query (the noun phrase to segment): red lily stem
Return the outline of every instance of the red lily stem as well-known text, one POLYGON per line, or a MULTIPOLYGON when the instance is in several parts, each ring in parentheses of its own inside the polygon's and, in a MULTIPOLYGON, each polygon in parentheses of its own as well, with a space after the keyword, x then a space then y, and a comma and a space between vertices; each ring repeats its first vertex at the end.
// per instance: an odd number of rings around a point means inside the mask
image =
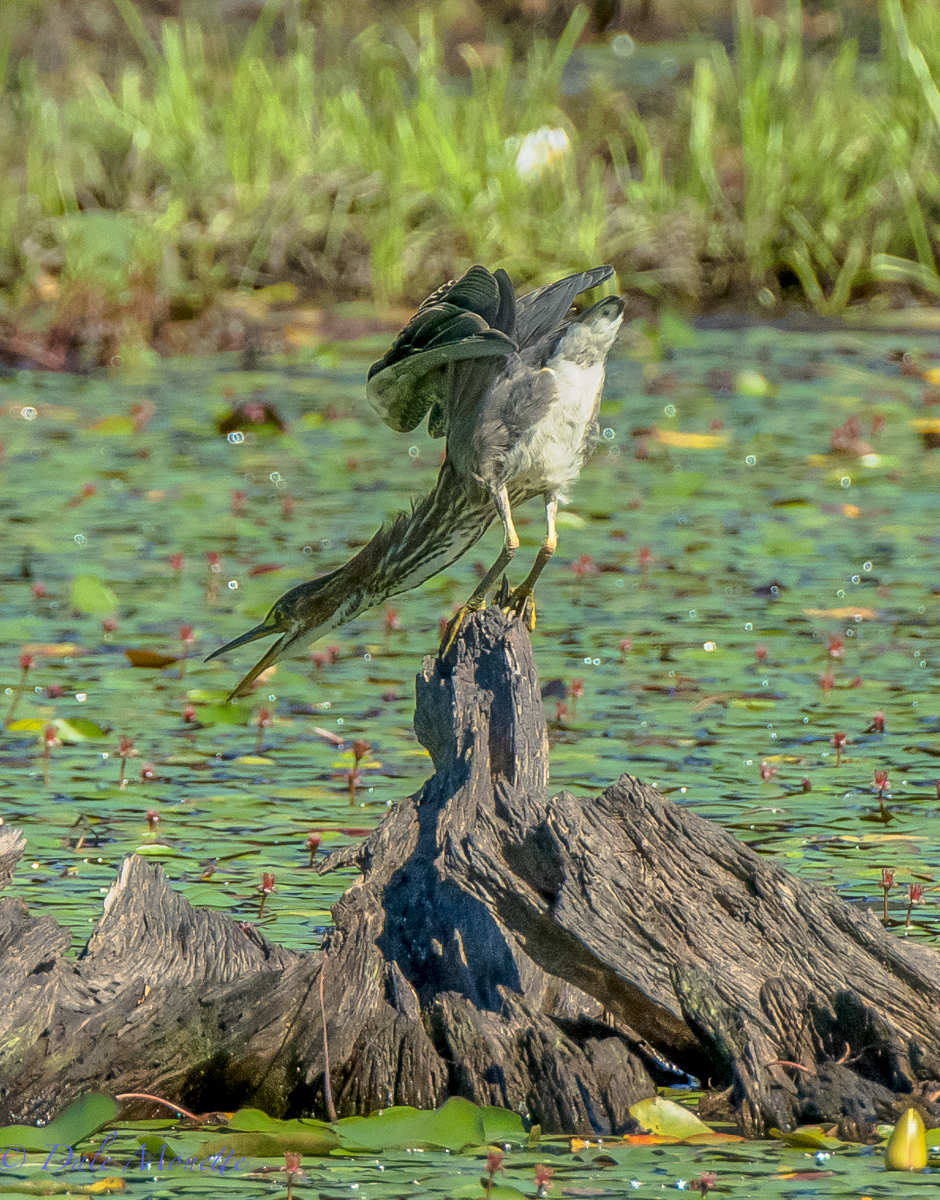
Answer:
POLYGON ((201 1123, 206 1119, 190 1112, 177 1103, 148 1093, 122 1093, 115 1096, 116 1100, 126 1100, 139 1099, 151 1101, 164 1106, 176 1112, 197 1123, 201 1123))
POLYGON ((332 1094, 330 1074, 331 1074, 324 996, 324 974, 322 966, 321 969, 319 983, 319 994, 323 1031, 324 1063, 324 1097, 329 1120, 334 1123, 338 1120, 332 1094))
POLYGON ((25 689, 26 680, 28 675, 29 667, 23 667, 21 677, 13 696, 4 721, 4 726, 10 726, 17 707, 25 689))

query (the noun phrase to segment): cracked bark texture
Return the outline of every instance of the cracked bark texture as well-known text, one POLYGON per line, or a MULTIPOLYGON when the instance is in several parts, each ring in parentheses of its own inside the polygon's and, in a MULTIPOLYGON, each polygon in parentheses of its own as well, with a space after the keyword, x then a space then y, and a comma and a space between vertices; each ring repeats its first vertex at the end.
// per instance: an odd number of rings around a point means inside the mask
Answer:
MULTIPOLYGON (((833 890, 799 880, 713 824, 626 774, 595 799, 548 793, 548 744, 539 684, 528 637, 521 625, 494 607, 469 619, 446 661, 427 658, 417 681, 416 733, 431 754, 436 772, 414 796, 402 800, 362 844, 322 860, 321 872, 354 864, 362 876, 333 907, 335 926, 318 954, 291 953, 217 912, 196 911, 170 888, 161 871, 134 857, 124 862, 88 946, 77 960, 65 957, 69 934, 11 898, 0 906, 0 1123, 46 1119, 85 1090, 158 1092, 198 1111, 225 1110, 251 1103, 277 1115, 323 1114, 322 973, 333 1093, 340 1116, 394 1104, 436 1105, 452 1094, 516 1109, 548 1131, 605 1133, 629 1127, 629 1104, 687 1073, 721 1094, 744 1132, 754 1135, 807 1120, 831 1122, 856 1135, 914 1101, 936 1122, 933 1081, 940 1077, 940 953, 893 937, 872 913, 843 903, 833 890)), ((8 876, 22 846, 7 832, 0 843, 0 880, 8 876)))

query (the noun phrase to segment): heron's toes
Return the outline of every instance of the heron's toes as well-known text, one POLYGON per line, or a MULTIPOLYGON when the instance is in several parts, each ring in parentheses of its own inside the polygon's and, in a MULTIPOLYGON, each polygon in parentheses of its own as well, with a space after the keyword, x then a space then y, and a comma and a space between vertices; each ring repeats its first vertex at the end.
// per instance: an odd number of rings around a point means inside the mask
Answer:
POLYGON ((505 596, 500 595, 500 606, 507 615, 516 615, 530 633, 534 630, 536 623, 536 610, 534 596, 530 591, 523 591, 521 587, 505 596))
POLYGON ((447 655, 453 646, 462 627, 468 616, 475 612, 481 611, 486 608, 486 601, 485 597, 476 598, 472 597, 453 616, 445 628, 438 652, 438 657, 443 658, 447 655))

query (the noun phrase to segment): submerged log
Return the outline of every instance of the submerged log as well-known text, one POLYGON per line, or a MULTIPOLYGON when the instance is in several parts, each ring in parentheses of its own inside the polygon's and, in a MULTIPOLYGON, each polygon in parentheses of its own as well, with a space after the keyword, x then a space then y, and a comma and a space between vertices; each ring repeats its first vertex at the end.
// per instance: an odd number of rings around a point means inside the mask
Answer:
MULTIPOLYGON (((469 619, 447 661, 427 658, 417 684, 416 734, 431 753, 436 772, 416 795, 401 801, 363 844, 324 859, 321 872, 354 864, 362 875, 333 908, 335 926, 318 954, 295 954, 217 912, 196 911, 139 857, 126 860, 104 904, 104 914, 79 960, 64 957, 70 936, 49 917, 34 917, 15 899, 0 904, 0 1123, 47 1118, 81 1091, 157 1092, 197 1111, 227 1110, 250 1103, 277 1115, 325 1114, 321 973, 333 1095, 340 1116, 394 1104, 437 1105, 451 1094, 520 1111, 547 1131, 606 1133, 629 1127, 629 1104, 688 1074, 713 1090, 711 1112, 729 1111, 748 1135, 809 1120, 828 1122, 857 1137, 913 1101, 937 1124, 940 1068, 940 952, 894 938, 871 912, 844 903, 832 889, 799 880, 716 826, 627 774, 593 800, 547 793, 549 744, 530 640, 521 625, 492 609, 469 619)), ((8 838, 2 857, 23 850, 8 838)))

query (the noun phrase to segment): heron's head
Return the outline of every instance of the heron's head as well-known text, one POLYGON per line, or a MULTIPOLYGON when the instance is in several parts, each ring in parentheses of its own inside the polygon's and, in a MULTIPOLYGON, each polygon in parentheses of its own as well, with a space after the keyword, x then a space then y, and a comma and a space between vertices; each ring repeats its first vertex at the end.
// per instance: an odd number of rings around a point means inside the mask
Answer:
POLYGON ((227 699, 231 700, 250 694, 250 686, 259 675, 299 642, 314 640, 319 628, 329 622, 337 607, 330 585, 333 575, 302 584, 288 591, 276 601, 262 623, 222 646, 207 657, 207 661, 239 647, 266 637, 280 635, 277 640, 242 679, 227 699))

